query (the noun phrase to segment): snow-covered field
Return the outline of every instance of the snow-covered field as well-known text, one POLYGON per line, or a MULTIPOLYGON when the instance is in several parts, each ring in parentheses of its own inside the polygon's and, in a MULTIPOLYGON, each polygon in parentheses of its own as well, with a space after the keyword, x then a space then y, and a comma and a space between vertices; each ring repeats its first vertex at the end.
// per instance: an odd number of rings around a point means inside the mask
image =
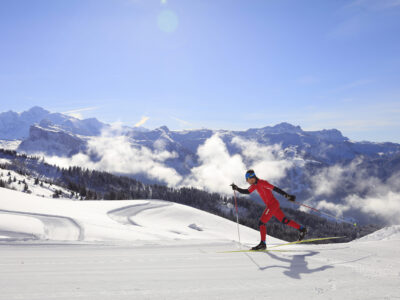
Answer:
MULTIPOLYGON (((345 244, 311 245, 294 245, 278 248, 283 252, 249 253, 222 253, 218 252, 238 249, 236 223, 186 206, 157 200, 113 201, 76 201, 44 198, 0 188, 0 299, 97 299, 212 299, 400 299, 400 235, 399 226, 386 228, 358 241, 345 244)), ((258 243, 259 235, 257 231, 240 226, 241 241, 247 246, 258 243)), ((269 237, 268 244, 277 244, 283 242, 269 237)))

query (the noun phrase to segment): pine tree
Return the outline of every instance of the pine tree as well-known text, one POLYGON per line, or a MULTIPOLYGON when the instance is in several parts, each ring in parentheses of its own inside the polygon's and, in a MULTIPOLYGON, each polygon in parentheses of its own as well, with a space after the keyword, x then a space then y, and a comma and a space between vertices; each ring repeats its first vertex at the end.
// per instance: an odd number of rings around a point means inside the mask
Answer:
POLYGON ((30 192, 29 187, 27 183, 25 181, 23 192, 27 193, 31 193, 31 190, 30 192))

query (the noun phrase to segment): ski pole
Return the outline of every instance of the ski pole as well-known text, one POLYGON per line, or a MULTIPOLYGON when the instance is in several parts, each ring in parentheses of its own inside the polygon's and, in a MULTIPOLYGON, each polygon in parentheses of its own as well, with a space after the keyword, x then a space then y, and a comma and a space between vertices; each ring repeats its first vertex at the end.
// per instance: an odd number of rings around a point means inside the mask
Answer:
POLYGON ((353 223, 338 217, 332 215, 321 211, 317 209, 307 205, 300 203, 296 202, 292 202, 294 203, 298 205, 298 206, 302 206, 310 209, 319 213, 336 219, 341 221, 352 225, 357 226, 357 224, 355 223, 353 223))
POLYGON ((239 228, 238 213, 238 208, 236 195, 236 191, 234 191, 234 195, 235 203, 236 210, 237 224, 238 233, 239 245, 241 245, 240 232, 239 228))

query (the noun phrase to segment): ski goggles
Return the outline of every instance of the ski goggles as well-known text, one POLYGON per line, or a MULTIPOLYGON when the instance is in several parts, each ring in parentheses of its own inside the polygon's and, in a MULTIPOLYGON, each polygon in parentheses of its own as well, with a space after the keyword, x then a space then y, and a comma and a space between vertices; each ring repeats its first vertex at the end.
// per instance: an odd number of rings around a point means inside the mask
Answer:
POLYGON ((256 177, 255 173, 246 173, 245 177, 246 179, 246 180, 250 178, 256 177))

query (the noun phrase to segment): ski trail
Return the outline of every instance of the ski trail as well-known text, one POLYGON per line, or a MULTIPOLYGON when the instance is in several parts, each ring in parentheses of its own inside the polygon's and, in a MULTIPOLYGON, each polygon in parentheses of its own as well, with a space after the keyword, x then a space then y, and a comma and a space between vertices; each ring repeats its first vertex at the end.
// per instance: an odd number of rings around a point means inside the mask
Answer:
MULTIPOLYGON (((49 239, 60 240, 60 236, 64 240, 76 240, 80 241, 84 240, 84 231, 83 227, 78 224, 74 219, 67 217, 63 216, 42 214, 26 212, 3 210, 0 209, 0 214, 10 215, 23 216, 31 217, 40 221, 43 223, 44 232, 43 236, 37 237, 33 234, 34 239, 38 238, 43 239, 49 239)), ((16 238, 22 236, 17 232, 13 234, 10 236, 16 238)))
POLYGON ((169 206, 173 204, 166 201, 154 201, 142 204, 128 206, 116 209, 108 212, 107 215, 115 221, 124 225, 128 225, 141 226, 132 219, 136 215, 141 212, 145 210, 159 208, 169 206))
POLYGON ((0 241, 12 242, 19 241, 25 241, 38 240, 39 238, 37 235, 33 234, 26 234, 28 233, 14 231, 0 230, 0 241))

